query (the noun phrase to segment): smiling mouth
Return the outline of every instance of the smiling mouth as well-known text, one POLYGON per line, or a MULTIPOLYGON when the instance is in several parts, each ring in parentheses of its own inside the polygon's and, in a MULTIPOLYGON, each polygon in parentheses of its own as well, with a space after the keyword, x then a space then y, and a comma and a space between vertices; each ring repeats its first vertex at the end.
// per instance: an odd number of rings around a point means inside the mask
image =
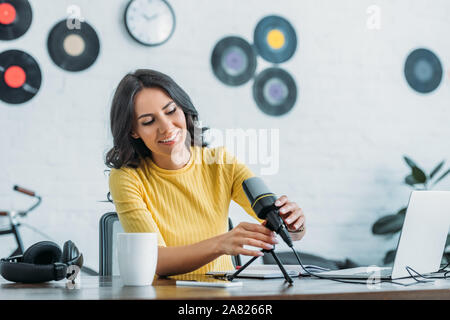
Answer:
POLYGON ((160 140, 159 143, 166 143, 175 141, 178 136, 180 131, 177 131, 177 132, 167 139, 163 140, 160 140))

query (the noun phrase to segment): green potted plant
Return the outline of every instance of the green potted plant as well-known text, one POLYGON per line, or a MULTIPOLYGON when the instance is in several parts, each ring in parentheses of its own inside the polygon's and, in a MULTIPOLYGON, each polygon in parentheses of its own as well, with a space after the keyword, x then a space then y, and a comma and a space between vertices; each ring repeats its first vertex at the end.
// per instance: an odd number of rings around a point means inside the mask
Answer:
MULTIPOLYGON (((404 156, 404 160, 411 170, 411 173, 404 178, 404 183, 415 190, 430 190, 434 187, 450 173, 450 169, 448 169, 442 173, 445 161, 440 162, 431 172, 430 174, 426 174, 417 164, 408 157, 404 156)), ((384 216, 377 220, 372 227, 372 233, 376 235, 393 235, 399 232, 402 228, 407 207, 403 207, 396 212, 398 213, 384 216)), ((392 263, 395 257, 396 249, 388 251, 385 255, 383 262, 386 265, 392 263)), ((443 263, 450 263, 450 252, 445 251, 443 258, 443 263)), ((450 233, 447 237, 446 247, 450 245, 450 233)))

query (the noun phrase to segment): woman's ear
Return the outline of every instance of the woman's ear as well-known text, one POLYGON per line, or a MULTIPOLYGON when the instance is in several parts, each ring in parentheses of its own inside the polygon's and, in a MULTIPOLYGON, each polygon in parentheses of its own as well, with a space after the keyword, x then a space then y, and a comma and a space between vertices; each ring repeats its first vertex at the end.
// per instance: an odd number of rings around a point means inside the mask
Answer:
POLYGON ((131 135, 134 139, 136 139, 140 138, 138 134, 133 131, 132 130, 131 135))

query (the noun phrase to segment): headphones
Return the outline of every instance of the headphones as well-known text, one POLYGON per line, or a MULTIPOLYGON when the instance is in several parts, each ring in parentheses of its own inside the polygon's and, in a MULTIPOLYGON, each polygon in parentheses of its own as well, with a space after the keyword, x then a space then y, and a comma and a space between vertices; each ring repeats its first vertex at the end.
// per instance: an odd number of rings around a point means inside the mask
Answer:
POLYGON ((36 243, 30 247, 21 255, 0 259, 0 273, 2 277, 9 281, 27 283, 37 283, 55 280, 61 280, 65 278, 73 280, 83 265, 83 256, 73 242, 69 240, 64 243, 63 252, 56 243, 49 241, 43 241, 36 243))

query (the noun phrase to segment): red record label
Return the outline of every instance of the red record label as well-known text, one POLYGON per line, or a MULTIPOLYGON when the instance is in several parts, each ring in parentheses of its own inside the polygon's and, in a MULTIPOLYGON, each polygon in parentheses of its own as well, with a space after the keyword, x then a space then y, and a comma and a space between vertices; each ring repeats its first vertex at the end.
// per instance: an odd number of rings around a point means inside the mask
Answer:
POLYGON ((0 24, 7 25, 13 23, 16 18, 16 11, 13 5, 12 5, 8 3, 1 3, 0 6, 0 24))
POLYGON ((28 0, 0 0, 0 40, 13 40, 18 38, 22 36, 29 28, 31 24, 32 20, 32 10, 28 0))
POLYGON ((26 74, 24 70, 21 67, 17 66, 11 66, 9 67, 8 67, 4 74, 4 78, 5 82, 9 87, 14 88, 19 88, 23 86, 23 85, 26 81, 26 74))
POLYGON ((18 50, 9 50, 0 53, 0 100, 10 104, 20 104, 26 102, 34 97, 38 92, 41 85, 42 77, 39 65, 33 57, 25 52, 18 50))

